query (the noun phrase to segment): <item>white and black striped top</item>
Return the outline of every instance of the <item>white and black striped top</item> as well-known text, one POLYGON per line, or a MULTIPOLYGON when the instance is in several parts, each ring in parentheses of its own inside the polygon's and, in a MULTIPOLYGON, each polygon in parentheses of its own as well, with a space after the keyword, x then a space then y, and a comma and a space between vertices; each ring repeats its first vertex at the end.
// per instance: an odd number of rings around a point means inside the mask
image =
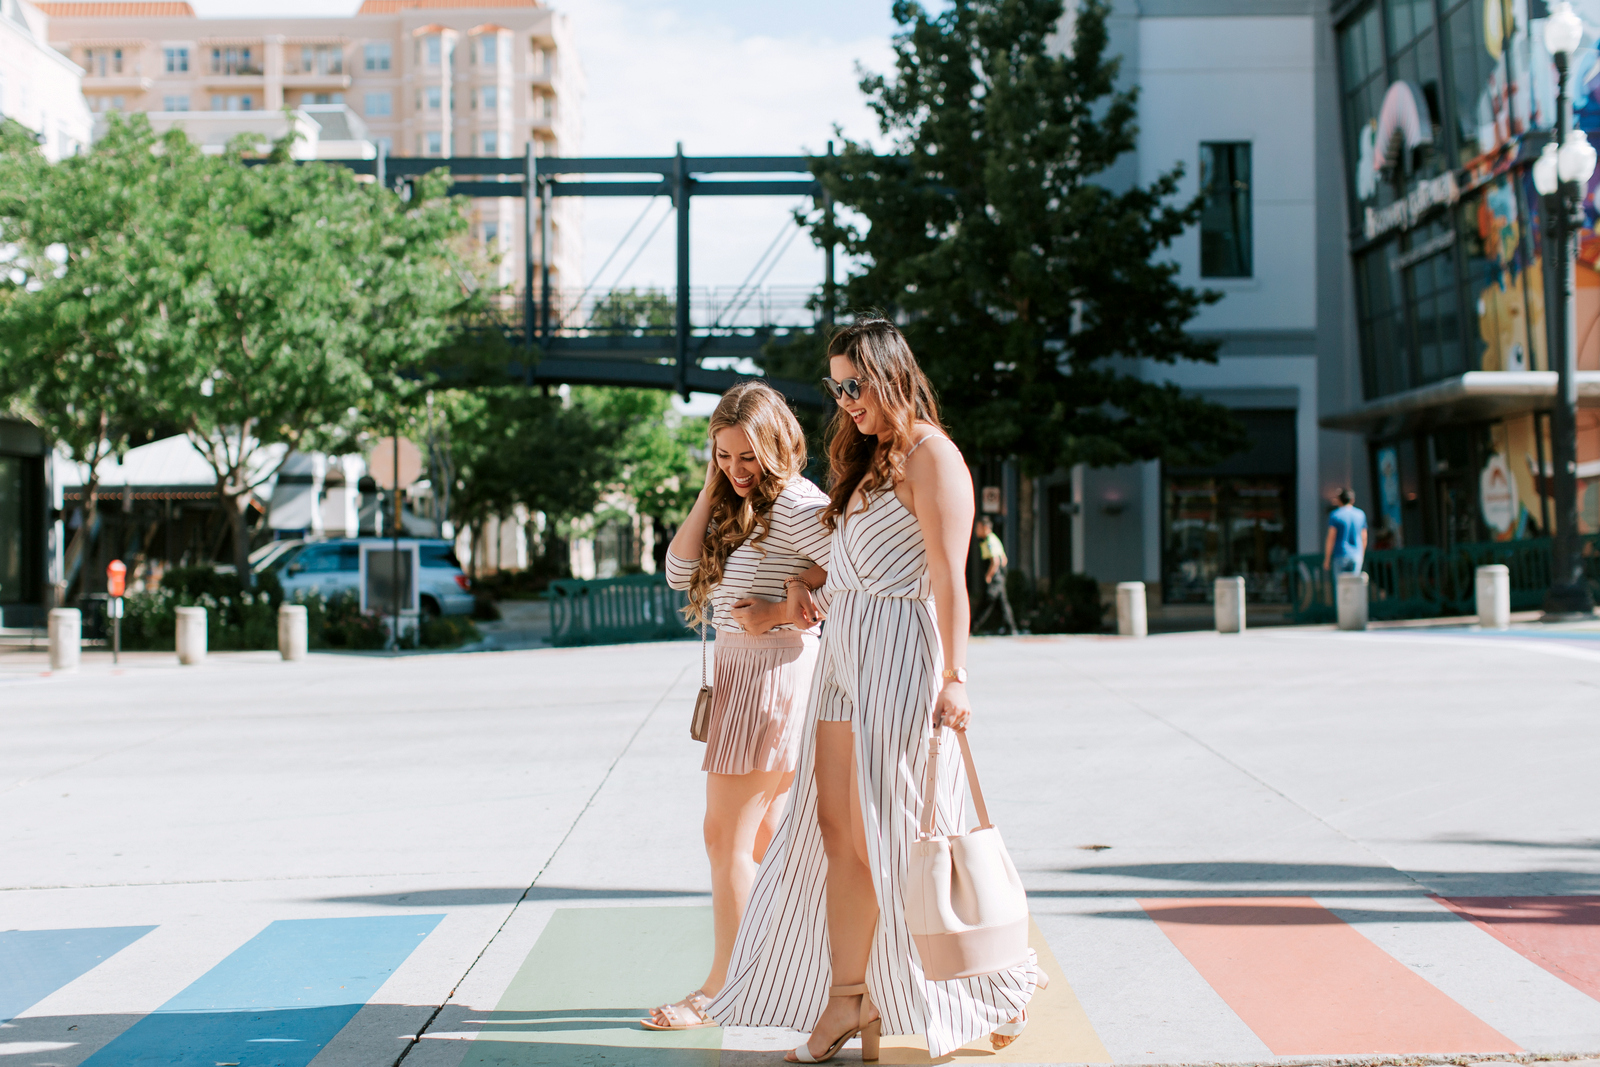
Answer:
MULTIPOLYGON (((773 504, 769 514, 770 530, 758 546, 747 542, 731 552, 724 566, 723 578, 713 593, 714 624, 718 630, 737 633, 744 631, 731 615, 731 605, 748 595, 775 602, 787 599, 784 580, 808 570, 813 564, 829 569, 831 533, 820 521, 830 499, 805 477, 798 477, 786 485, 773 504)), ((674 589, 687 590, 699 561, 680 558, 669 551, 665 560, 668 584, 674 589)))

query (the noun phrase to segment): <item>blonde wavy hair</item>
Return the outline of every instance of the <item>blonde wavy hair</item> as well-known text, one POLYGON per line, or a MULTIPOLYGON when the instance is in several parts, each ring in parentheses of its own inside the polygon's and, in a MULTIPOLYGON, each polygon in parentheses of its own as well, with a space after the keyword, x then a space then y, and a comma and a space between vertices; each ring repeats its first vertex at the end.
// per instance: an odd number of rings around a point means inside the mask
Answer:
POLYGON ((823 525, 833 531, 858 486, 865 498, 904 479, 906 461, 914 444, 915 425, 919 420, 943 431, 933 390, 903 335, 892 322, 876 314, 864 314, 832 335, 827 351, 828 357, 843 356, 851 360, 863 380, 873 392, 891 432, 887 441, 861 433, 843 407, 837 410, 828 428, 829 504, 822 516, 823 525))
POLYGON ((770 510, 783 489, 804 470, 807 455, 803 430, 782 396, 764 382, 752 381, 737 385, 725 393, 711 416, 709 427, 712 456, 706 477, 711 503, 710 525, 688 592, 689 602, 683 613, 692 626, 709 621, 712 593, 722 580, 727 560, 733 551, 748 541, 758 548, 770 531, 770 510), (744 432, 761 467, 760 478, 747 497, 739 496, 715 460, 716 436, 721 430, 736 427, 744 432))

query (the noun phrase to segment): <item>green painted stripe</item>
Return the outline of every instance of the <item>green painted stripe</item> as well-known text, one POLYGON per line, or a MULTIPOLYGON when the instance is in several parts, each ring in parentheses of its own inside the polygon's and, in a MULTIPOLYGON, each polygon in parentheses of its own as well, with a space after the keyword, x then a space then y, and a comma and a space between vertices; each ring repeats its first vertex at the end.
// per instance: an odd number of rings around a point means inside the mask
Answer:
POLYGON ((716 1067, 720 1060, 721 1028, 671 1032, 647 1031, 637 1023, 654 1006, 679 999, 703 981, 710 965, 713 936, 711 909, 706 907, 559 908, 553 915, 492 1014, 474 1019, 480 1030, 461 1067, 530 1067, 559 1064, 568 1067, 716 1067))

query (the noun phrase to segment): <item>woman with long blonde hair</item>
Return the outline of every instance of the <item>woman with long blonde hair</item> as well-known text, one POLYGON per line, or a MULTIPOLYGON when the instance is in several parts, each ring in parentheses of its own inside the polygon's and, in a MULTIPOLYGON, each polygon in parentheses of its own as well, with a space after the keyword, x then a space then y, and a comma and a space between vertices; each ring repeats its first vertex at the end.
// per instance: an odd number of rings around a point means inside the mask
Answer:
POLYGON ((723 1025, 778 1026, 810 1032, 809 1040, 788 1055, 790 1062, 822 1063, 859 1035, 863 1060, 877 1060, 881 1034, 923 1034, 935 1060, 988 1033, 996 1049, 1020 1035, 1028 1002, 1043 979, 1031 954, 1005 970, 939 982, 927 978, 905 918, 908 860, 926 804, 945 834, 964 833, 964 776, 957 761, 946 761, 930 796, 925 783, 930 733, 940 725, 964 732, 973 717, 965 686, 969 605, 963 576, 974 509, 971 477, 960 452, 942 430, 932 389, 899 330, 884 318, 866 317, 839 331, 830 342, 827 389, 839 406, 830 430, 830 500, 821 517, 832 532, 828 586, 829 612, 801 745, 797 795, 760 869, 731 957, 726 984, 708 1012, 723 1025))
POLYGON ((715 947, 711 972, 700 988, 680 1001, 653 1009, 646 1028, 676 1030, 716 1025, 704 1011, 724 983, 733 942, 757 868, 782 815, 795 770, 801 722, 816 659, 823 606, 813 597, 827 577, 829 537, 820 520, 829 498, 801 475, 806 463, 805 435, 783 398, 763 382, 744 382, 725 393, 710 419, 712 456, 704 488, 670 545, 665 562, 669 585, 689 592, 688 620, 716 626, 712 705, 703 770, 708 773, 704 837, 712 872, 715 947))

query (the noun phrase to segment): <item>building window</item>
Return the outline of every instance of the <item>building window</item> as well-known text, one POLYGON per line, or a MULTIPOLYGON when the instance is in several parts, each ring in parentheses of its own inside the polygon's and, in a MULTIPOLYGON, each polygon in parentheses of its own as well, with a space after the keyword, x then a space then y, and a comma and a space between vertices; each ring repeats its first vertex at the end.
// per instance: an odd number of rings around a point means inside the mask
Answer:
POLYGON ((174 73, 189 72, 189 50, 185 48, 164 48, 165 69, 166 73, 174 73))
POLYGON ((498 237, 499 227, 497 222, 484 222, 482 228, 484 245, 491 251, 499 251, 498 237))
POLYGON ((440 110, 441 106, 442 96, 441 88, 437 86, 430 86, 423 90, 427 110, 434 111, 440 110))
POLYGON ((1201 276, 1209 278, 1249 277, 1253 276, 1253 243, 1251 209, 1251 144, 1246 143, 1202 143, 1201 148, 1201 193, 1203 200, 1201 223, 1201 276))
POLYGON ((437 34, 422 38, 419 42, 419 61, 430 67, 438 67, 441 63, 441 56, 442 48, 441 39, 437 34))
POLYGON ((254 110, 254 101, 252 96, 248 94, 240 95, 228 95, 216 94, 211 97, 211 111, 249 111, 254 110))
POLYGON ((97 112, 116 111, 121 112, 124 108, 124 97, 120 95, 113 96, 97 96, 89 98, 92 110, 97 112))
POLYGON ((482 155, 492 157, 497 156, 499 151, 498 140, 498 133, 495 131, 489 131, 482 134, 482 155))
POLYGON ((419 147, 424 155, 431 156, 437 156, 442 155, 442 134, 438 131, 419 134, 419 147))
POLYGON ((254 66, 252 48, 244 48, 228 47, 226 48, 213 48, 211 54, 211 73, 230 75, 258 75, 262 73, 259 67, 254 66))
POLYGON ((535 47, 533 51, 533 74, 547 76, 552 73, 553 65, 553 53, 547 48, 535 47))
POLYGON ((386 117, 392 115, 392 94, 386 90, 381 92, 366 92, 364 99, 364 113, 370 117, 386 117))
POLYGON ((190 108, 190 101, 188 95, 170 95, 163 98, 163 110, 169 112, 187 112, 190 108))
POLYGON ((389 156, 393 154, 393 141, 391 137, 380 137, 375 139, 375 145, 379 154, 383 156, 389 156))
POLYGON ((104 77, 123 74, 123 54, 121 49, 101 49, 85 49, 85 68, 89 76, 104 77))
POLYGON ((343 52, 339 46, 303 46, 301 50, 300 73, 308 75, 319 75, 342 74, 343 60, 343 52))
POLYGON ((498 38, 493 35, 485 35, 482 39, 481 44, 482 64, 488 67, 495 67, 498 63, 498 38))
POLYGON ((364 45, 364 66, 366 71, 388 71, 391 67, 391 44, 387 42, 375 42, 364 45))
POLYGON ((301 104, 312 104, 321 105, 338 104, 343 105, 344 101, 344 93, 309 93, 301 95, 301 104))
POLYGON ((481 91, 482 106, 485 111, 496 111, 498 99, 497 87, 484 87, 481 91))

